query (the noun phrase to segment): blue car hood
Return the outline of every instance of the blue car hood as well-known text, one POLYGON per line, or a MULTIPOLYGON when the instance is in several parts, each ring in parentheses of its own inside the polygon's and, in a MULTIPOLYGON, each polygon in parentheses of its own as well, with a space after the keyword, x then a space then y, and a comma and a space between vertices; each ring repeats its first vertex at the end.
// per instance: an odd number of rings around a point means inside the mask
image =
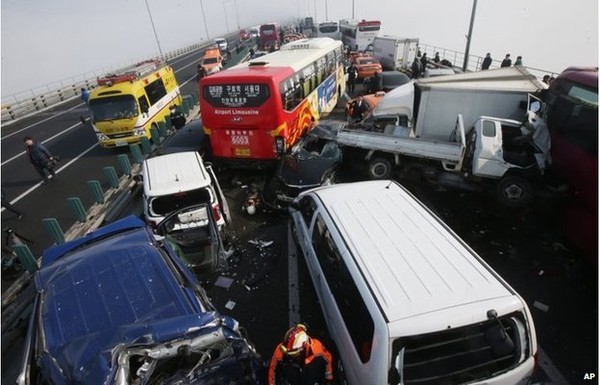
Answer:
POLYGON ((236 321, 221 317, 211 309, 207 309, 198 299, 195 278, 186 272, 177 258, 161 253, 152 236, 141 221, 128 218, 98 230, 83 238, 49 249, 42 258, 42 267, 35 277, 40 307, 38 315, 43 329, 43 355, 37 358, 44 361, 48 377, 56 379, 55 383, 110 383, 115 369, 111 359, 111 351, 118 345, 137 343, 158 343, 194 334, 223 323, 235 335, 236 321), (57 367, 63 372, 60 376, 57 367))

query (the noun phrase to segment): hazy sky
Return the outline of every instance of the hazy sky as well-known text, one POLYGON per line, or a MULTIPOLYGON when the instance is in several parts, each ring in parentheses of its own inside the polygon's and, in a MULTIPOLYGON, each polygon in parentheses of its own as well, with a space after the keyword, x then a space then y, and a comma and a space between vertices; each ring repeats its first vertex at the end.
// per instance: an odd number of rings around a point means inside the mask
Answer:
MULTIPOLYGON (((72 78, 93 77, 109 68, 159 54, 144 0, 1 0, 1 92, 3 97, 72 78)), ((571 65, 598 66, 598 0, 478 0, 470 54, 482 56, 491 51, 493 59, 500 59, 508 52, 513 58, 522 54, 525 66, 558 72, 571 65)), ((418 37, 422 43, 464 52, 473 0, 354 0, 356 18, 381 19, 384 33, 408 37, 418 37)), ((203 2, 210 38, 237 28, 237 21, 243 27, 270 21, 315 14, 315 4, 317 20, 325 20, 326 13, 330 20, 352 17, 352 0, 215 0, 203 2)), ((200 0, 147 0, 163 52, 206 39, 200 0)))

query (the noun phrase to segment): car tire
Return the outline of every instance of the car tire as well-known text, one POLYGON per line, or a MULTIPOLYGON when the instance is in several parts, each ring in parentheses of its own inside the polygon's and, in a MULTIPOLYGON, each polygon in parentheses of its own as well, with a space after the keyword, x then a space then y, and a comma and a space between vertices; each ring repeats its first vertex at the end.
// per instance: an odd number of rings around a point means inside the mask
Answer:
POLYGON ((369 162, 368 171, 368 175, 369 179, 374 180, 389 179, 392 174, 392 164, 390 160, 385 158, 378 157, 373 159, 369 162))
POLYGON ((530 182, 525 177, 518 175, 508 175, 501 178, 497 185, 497 192, 498 198, 503 205, 512 208, 521 208, 526 206, 533 200, 533 188, 530 182))

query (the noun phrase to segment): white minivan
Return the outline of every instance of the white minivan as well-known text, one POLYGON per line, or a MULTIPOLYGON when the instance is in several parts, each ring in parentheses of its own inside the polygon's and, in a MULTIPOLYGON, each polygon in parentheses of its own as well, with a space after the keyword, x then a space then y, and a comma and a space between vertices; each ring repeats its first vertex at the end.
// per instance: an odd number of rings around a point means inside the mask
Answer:
POLYGON ((221 228, 229 216, 229 212, 226 201, 211 167, 205 166, 199 153, 194 151, 186 151, 148 158, 144 160, 142 173, 143 187, 143 209, 146 220, 151 226, 155 227, 170 213, 183 208, 203 203, 209 203, 213 209, 213 214, 217 225, 221 228))
POLYGON ((527 304, 495 271, 433 213, 399 184, 393 181, 369 181, 321 187, 301 193, 290 207, 293 229, 292 234, 305 259, 324 314, 328 329, 339 358, 336 365, 340 383, 357 385, 378 384, 525 384, 531 382, 537 346, 534 324, 527 304))

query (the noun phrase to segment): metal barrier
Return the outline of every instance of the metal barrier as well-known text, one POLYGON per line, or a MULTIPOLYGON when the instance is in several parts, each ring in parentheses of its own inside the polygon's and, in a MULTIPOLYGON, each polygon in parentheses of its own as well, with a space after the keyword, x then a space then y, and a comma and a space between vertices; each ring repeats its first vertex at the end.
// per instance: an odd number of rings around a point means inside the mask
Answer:
MULTIPOLYGON (((88 90, 94 88, 97 82, 97 77, 110 72, 114 72, 128 67, 133 63, 129 63, 104 69, 102 74, 93 73, 90 77, 90 73, 84 74, 78 79, 74 78, 53 83, 27 91, 22 92, 8 96, 2 99, 2 103, 0 107, 2 125, 8 125, 19 119, 80 97, 81 93, 81 88, 88 90)), ((180 48, 174 50, 163 54, 162 60, 168 61, 188 53, 206 48, 207 46, 212 45, 212 41, 203 41, 191 45, 180 48)), ((231 33, 222 37, 230 38, 236 35, 236 33, 231 33)), ((144 58, 132 62, 138 62, 142 60, 146 60, 149 58, 144 58)))
MULTIPOLYGON (((444 60, 445 59, 451 62, 454 68, 462 68, 464 60, 464 52, 457 51, 431 45, 423 44, 419 44, 422 53, 426 53, 430 61, 432 61, 436 52, 440 52, 440 59, 444 60)), ((473 55, 469 55, 469 60, 467 64, 467 71, 480 71, 484 57, 473 55)), ((549 75, 554 77, 558 76, 558 73, 531 67, 524 67, 532 74, 540 79, 540 82, 544 75, 549 75)), ((490 68, 499 68, 502 60, 493 60, 490 68)))

